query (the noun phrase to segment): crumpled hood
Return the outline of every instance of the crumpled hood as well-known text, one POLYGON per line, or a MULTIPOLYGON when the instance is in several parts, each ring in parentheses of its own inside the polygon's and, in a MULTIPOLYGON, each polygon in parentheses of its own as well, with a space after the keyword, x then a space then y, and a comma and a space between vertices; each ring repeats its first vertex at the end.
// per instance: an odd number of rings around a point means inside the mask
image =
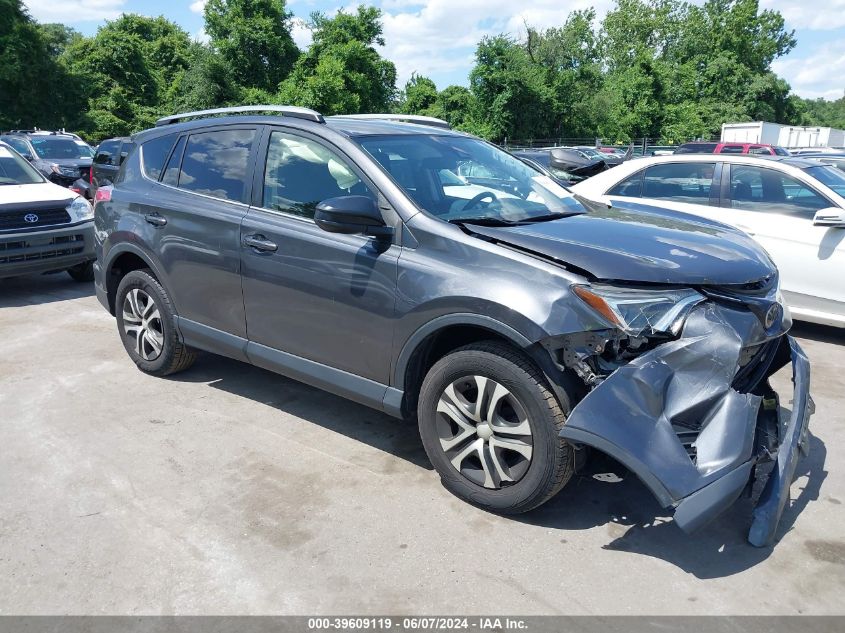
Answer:
POLYGON ((590 212, 557 220, 512 227, 497 227, 467 226, 473 233, 543 255, 584 270, 600 279, 633 282, 702 285, 746 284, 757 281, 774 273, 776 268, 762 248, 744 233, 720 223, 647 205, 615 203, 613 207, 591 203, 590 212))

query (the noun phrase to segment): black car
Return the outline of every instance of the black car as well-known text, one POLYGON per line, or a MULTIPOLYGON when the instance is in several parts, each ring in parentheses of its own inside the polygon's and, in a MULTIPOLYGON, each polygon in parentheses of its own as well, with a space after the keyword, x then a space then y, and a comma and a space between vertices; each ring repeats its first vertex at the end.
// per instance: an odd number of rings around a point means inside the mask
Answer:
POLYGON ((0 141, 5 142, 30 162, 50 181, 68 188, 81 178, 87 183, 92 162, 93 149, 76 135, 59 132, 31 131, 14 131, 0 136, 0 141))
POLYGON ((121 164, 128 154, 134 147, 134 143, 127 137, 121 137, 104 140, 97 148, 90 171, 90 178, 88 192, 88 197, 93 200, 98 187, 112 184, 118 174, 121 164))
POLYGON ((446 487, 460 498, 490 511, 519 514, 541 505, 566 484, 589 447, 610 455, 636 474, 686 531, 698 528, 730 506, 765 467, 776 461, 754 512, 749 539, 755 546, 772 543, 800 452, 806 450, 810 409, 808 360, 788 332, 792 321, 779 293, 777 270, 765 252, 745 233, 715 222, 645 205, 611 207, 581 199, 515 157, 480 139, 403 115, 324 117, 313 110, 282 106, 247 106, 164 117, 155 128, 139 133, 112 187, 99 189, 95 207, 96 291, 101 304, 114 315, 122 344, 140 370, 160 377, 189 368, 198 349, 218 353, 293 377, 396 416, 416 419, 424 448, 446 487), (768 377, 791 362, 793 370, 792 414, 783 418, 768 377))
POLYGON ((89 282, 93 280, 94 241, 93 236, 93 209, 88 202, 70 190, 49 182, 32 165, 5 143, 0 142, 0 279, 28 274, 67 271, 74 280, 89 282))

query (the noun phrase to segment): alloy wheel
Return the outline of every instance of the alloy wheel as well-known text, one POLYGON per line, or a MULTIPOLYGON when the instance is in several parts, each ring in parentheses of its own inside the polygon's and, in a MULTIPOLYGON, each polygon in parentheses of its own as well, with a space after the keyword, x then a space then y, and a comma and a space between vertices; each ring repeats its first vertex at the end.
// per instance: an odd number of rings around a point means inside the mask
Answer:
POLYGON ((152 297, 142 289, 133 288, 127 294, 124 300, 122 310, 123 326, 125 334, 132 341, 134 350, 141 358, 147 361, 152 361, 159 357, 164 347, 164 335, 160 312, 152 297))
POLYGON ((532 432, 525 409, 515 396, 503 385, 487 377, 472 375, 455 380, 445 388, 437 404, 437 420, 436 425, 441 447, 454 468, 472 482, 489 489, 498 489, 517 482, 528 472, 533 452, 532 432))

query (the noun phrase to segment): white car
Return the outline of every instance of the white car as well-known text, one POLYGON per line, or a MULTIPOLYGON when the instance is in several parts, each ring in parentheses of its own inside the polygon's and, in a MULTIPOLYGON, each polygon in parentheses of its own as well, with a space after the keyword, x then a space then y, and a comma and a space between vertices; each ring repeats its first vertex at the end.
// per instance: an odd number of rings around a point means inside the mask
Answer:
POLYGON ((664 207, 716 220, 739 228, 755 238, 768 252, 780 271, 781 289, 795 319, 845 328, 845 173, 833 167, 797 157, 762 157, 746 155, 700 154, 676 155, 633 160, 574 185, 571 189, 586 198, 605 202, 622 201, 648 204, 652 199, 664 207))
POLYGON ((93 282, 93 267, 95 259, 93 209, 88 202, 73 191, 50 182, 26 160, 8 145, 0 141, 0 279, 30 274, 67 271, 74 280, 82 282, 93 282))

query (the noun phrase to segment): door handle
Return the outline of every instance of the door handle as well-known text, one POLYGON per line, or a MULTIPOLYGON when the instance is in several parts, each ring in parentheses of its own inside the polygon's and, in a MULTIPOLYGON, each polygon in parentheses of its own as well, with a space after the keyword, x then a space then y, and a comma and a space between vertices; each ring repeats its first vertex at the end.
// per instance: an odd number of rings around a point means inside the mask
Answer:
POLYGON ((167 219, 159 214, 160 213, 154 212, 156 213, 145 214, 144 217, 145 221, 154 226, 160 227, 167 224, 167 219))
POLYGON ((243 237, 243 245, 246 246, 251 247, 259 251, 268 252, 275 252, 278 248, 277 244, 265 238, 265 236, 258 234, 243 237))

